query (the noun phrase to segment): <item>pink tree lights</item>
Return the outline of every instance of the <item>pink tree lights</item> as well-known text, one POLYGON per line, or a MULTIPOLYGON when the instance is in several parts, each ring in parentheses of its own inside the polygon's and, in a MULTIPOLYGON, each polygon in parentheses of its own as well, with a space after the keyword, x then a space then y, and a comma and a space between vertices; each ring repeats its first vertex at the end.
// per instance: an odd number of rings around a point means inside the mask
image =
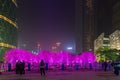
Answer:
POLYGON ((82 66, 86 65, 87 66, 91 63, 92 65, 95 61, 96 63, 96 57, 94 53, 90 52, 84 52, 80 55, 72 55, 71 53, 67 52, 60 52, 56 54, 55 54, 51 52, 46 51, 42 51, 37 55, 35 55, 30 52, 25 51, 25 50, 16 49, 12 49, 8 51, 7 50, 5 57, 4 56, 4 61, 7 63, 15 64, 18 60, 27 62, 28 64, 28 62, 31 63, 39 63, 42 59, 47 63, 50 65, 59 64, 60 66, 63 62, 65 65, 75 64, 77 63, 81 65, 82 66))

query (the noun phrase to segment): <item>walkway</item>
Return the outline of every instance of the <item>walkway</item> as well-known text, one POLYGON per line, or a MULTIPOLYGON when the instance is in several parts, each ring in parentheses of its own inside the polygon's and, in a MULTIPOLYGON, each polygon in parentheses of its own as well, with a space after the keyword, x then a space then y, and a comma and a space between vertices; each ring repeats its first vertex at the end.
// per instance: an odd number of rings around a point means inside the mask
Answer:
POLYGON ((53 72, 55 71, 51 71, 46 73, 48 74, 45 76, 41 76, 39 73, 35 72, 26 72, 26 74, 21 76, 22 75, 17 75, 13 72, 6 72, 1 75, 0 76, 0 80, 120 80, 120 75, 118 76, 114 75, 113 72, 108 71, 110 72, 98 71, 77 71, 73 72, 63 71, 57 71, 53 72))

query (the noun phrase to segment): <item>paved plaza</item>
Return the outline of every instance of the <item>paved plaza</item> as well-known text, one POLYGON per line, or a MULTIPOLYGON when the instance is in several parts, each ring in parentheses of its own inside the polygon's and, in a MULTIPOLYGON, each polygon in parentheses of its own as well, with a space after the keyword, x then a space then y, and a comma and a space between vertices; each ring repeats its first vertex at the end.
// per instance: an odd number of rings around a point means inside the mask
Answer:
POLYGON ((41 76, 39 72, 26 72, 26 74, 24 75, 18 75, 13 72, 5 72, 1 75, 0 76, 0 80, 120 80, 120 75, 118 76, 114 75, 112 71, 105 72, 103 71, 70 71, 72 72, 64 71, 48 71, 45 76, 41 76))

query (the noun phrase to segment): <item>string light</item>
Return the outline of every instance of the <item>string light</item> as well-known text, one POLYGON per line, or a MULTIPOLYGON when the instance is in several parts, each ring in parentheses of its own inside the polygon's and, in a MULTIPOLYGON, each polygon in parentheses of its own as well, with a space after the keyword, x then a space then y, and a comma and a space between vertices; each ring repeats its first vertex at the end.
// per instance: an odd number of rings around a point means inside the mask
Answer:
POLYGON ((0 46, 11 48, 17 48, 15 46, 5 43, 0 43, 0 46))
POLYGON ((19 28, 17 26, 13 21, 2 15, 0 15, 0 19, 2 19, 13 25, 14 27, 19 28))

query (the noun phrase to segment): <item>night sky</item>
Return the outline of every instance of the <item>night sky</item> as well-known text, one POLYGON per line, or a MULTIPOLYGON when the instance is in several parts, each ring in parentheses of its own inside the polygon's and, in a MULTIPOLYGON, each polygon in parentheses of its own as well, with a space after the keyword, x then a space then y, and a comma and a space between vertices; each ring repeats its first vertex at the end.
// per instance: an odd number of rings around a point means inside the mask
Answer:
POLYGON ((26 44, 25 49, 30 50, 36 50, 37 48, 37 43, 39 42, 41 44, 41 48, 44 50, 49 50, 52 46, 53 45, 57 42, 61 42, 62 43, 61 45, 62 49, 66 49, 66 47, 75 45, 74 44, 74 24, 75 18, 74 20, 75 15, 74 6, 74 0, 18 0, 18 5, 19 5, 18 9, 17 13, 18 12, 17 16, 18 20, 19 30, 19 46, 22 47, 23 47, 23 44, 26 44))

